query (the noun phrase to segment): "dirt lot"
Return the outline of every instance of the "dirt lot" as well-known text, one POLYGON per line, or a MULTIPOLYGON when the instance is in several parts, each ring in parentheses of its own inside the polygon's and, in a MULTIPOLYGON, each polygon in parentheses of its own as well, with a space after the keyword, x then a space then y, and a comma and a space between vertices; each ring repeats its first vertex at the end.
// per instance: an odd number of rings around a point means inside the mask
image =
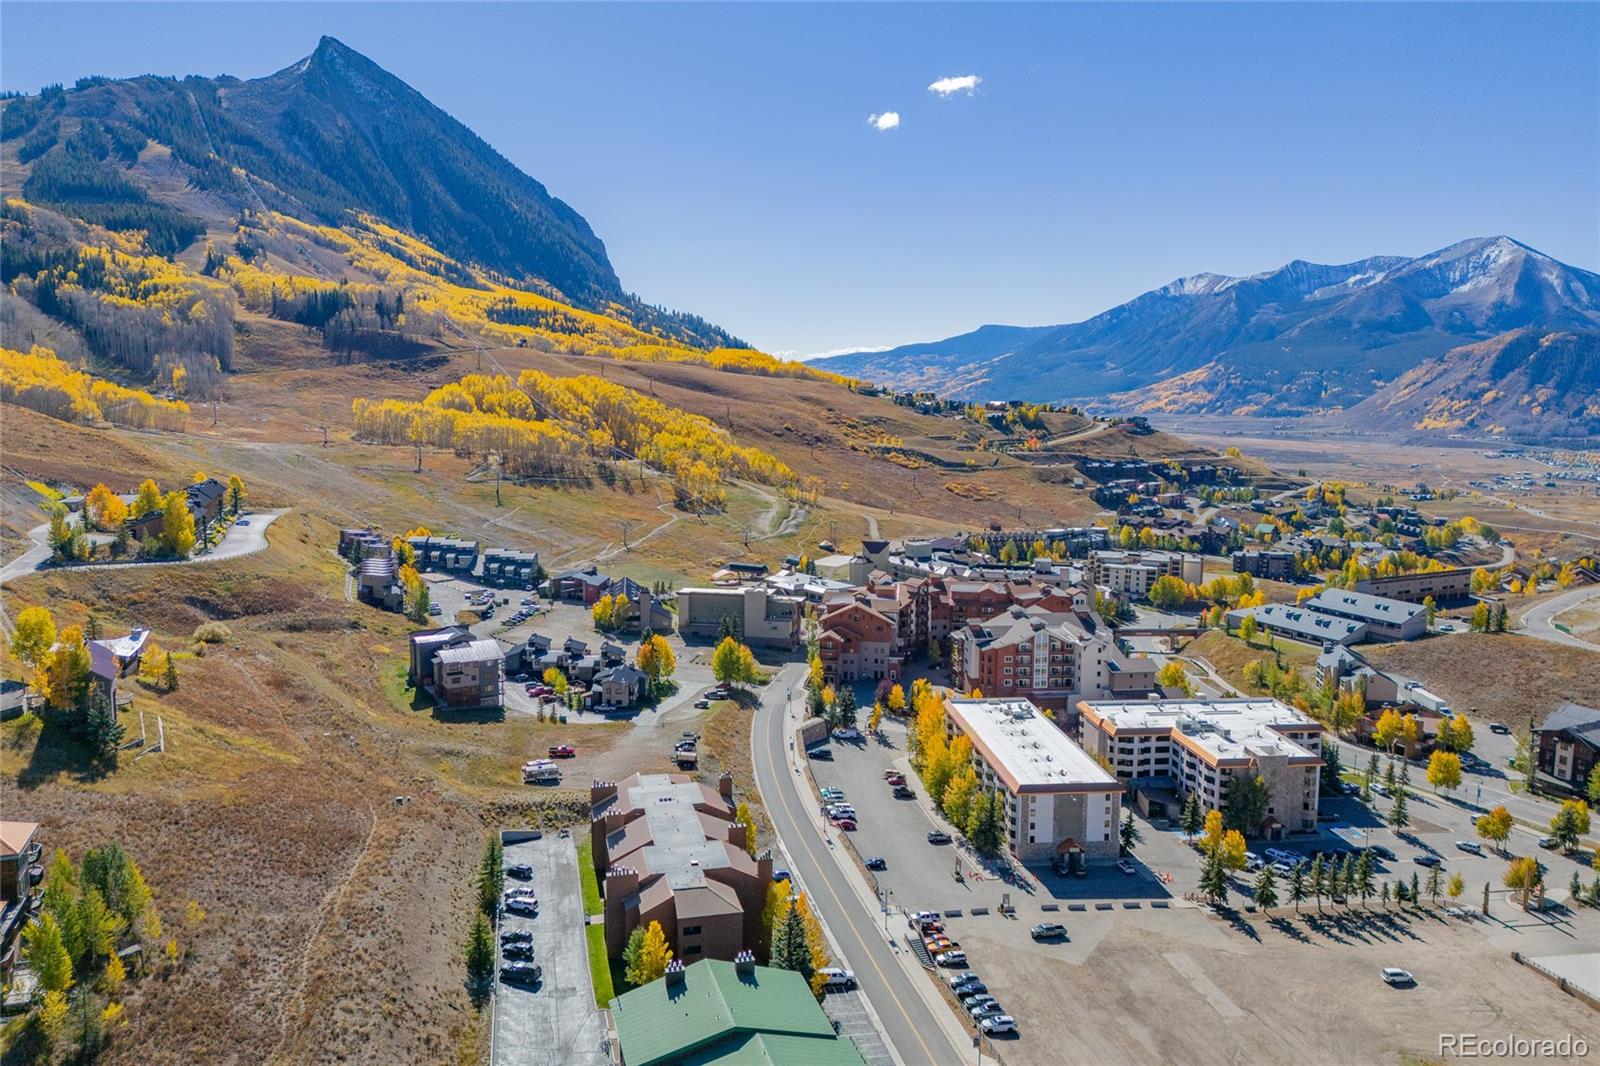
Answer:
POLYGON ((1449 920, 1415 915, 1310 924, 1304 920, 1278 928, 1253 919, 1244 931, 1195 909, 1072 914, 1064 918, 1074 940, 1068 945, 1034 944, 1022 924, 981 917, 959 923, 959 938, 993 994, 1011 1009, 1024 1029, 1020 1037, 999 1045, 1006 1064, 1058 1064, 1069 1047, 1072 1061, 1108 1066, 1119 1063, 1374 1064, 1436 1059, 1437 1034, 1447 1032, 1533 1036, 1584 1035, 1593 1049, 1600 1041, 1600 1017, 1487 942, 1480 931, 1449 920), (1391 989, 1378 978, 1382 966, 1410 968, 1419 982, 1413 989, 1391 989))

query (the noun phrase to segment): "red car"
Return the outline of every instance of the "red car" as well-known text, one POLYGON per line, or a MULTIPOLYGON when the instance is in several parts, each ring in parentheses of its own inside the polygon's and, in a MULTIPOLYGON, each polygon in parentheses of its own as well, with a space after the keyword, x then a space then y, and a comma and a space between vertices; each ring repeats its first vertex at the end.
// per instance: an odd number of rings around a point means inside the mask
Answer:
POLYGON ((886 782, 892 786, 903 786, 907 783, 904 775, 899 773, 894 773, 886 777, 886 782))
POLYGON ((853 819, 847 818, 842 818, 834 821, 838 828, 844 831, 855 831, 857 827, 856 823, 853 819))
POLYGON ((564 758, 575 757, 576 751, 574 747, 570 745, 551 745, 548 750, 549 756, 557 758, 564 758))

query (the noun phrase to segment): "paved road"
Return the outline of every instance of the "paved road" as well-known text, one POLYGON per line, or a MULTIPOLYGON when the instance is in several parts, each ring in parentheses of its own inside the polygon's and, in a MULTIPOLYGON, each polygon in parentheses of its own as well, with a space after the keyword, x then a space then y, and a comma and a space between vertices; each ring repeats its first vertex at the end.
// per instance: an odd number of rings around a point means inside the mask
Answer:
POLYGON ((1600 586, 1588 586, 1569 591, 1533 606, 1523 615, 1520 626, 1514 631, 1522 634, 1553 642, 1600 652, 1600 646, 1567 633, 1555 627, 1555 619, 1561 613, 1595 597, 1600 595, 1600 586))
MULTIPOLYGON (((287 510, 250 512, 242 516, 241 522, 231 526, 220 543, 210 551, 180 560, 93 563, 71 568, 75 570, 94 570, 131 567, 185 565, 221 561, 257 553, 269 547, 265 529, 287 510)), ((35 545, 16 559, 0 568, 0 585, 37 570, 51 556, 48 541, 48 525, 29 530, 29 537, 35 545)))
POLYGON ((853 888, 841 856, 827 846, 811 813, 813 805, 802 791, 801 779, 791 764, 786 723, 788 698, 803 674, 799 666, 786 667, 766 688, 752 733, 752 752, 756 781, 796 877, 809 894, 903 1062, 910 1066, 939 1066, 962 1063, 972 1058, 969 1046, 957 1046, 945 1028, 956 1024, 953 1014, 940 1019, 913 981, 927 978, 907 972, 881 930, 882 918, 853 888))

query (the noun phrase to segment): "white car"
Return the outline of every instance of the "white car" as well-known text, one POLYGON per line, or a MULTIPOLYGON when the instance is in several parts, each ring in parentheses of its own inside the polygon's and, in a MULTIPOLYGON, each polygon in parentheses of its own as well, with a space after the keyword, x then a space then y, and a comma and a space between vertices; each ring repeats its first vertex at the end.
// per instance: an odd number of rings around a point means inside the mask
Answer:
POLYGON ((1415 980, 1412 974, 1404 969, 1392 967, 1386 967, 1381 971, 1384 982, 1392 986, 1407 985, 1415 984, 1415 980))
POLYGON ((1117 867, 1123 874, 1130 875, 1135 873, 1136 869, 1133 863, 1126 859, 1122 859, 1117 862, 1117 867))
POLYGON ((985 1019, 979 1023, 985 1034, 992 1035, 1015 1032, 1017 1027, 1013 1017, 1003 1014, 998 1016, 985 1019))
POLYGON ((965 967, 968 961, 966 953, 959 949, 953 949, 941 953, 934 957, 936 962, 940 967, 965 967))
POLYGON ((1456 848, 1463 851, 1476 855, 1482 855, 1482 847, 1478 842, 1465 840, 1455 842, 1456 848))
POLYGON ((848 991, 856 987, 856 978, 850 970, 834 967, 825 967, 816 972, 824 978, 823 991, 848 991))

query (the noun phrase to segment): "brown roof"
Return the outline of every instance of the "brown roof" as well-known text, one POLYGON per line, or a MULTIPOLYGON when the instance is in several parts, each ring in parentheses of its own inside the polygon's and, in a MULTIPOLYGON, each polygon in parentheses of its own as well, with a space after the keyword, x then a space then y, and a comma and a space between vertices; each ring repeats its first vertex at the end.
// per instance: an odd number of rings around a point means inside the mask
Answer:
POLYGON ((675 894, 675 912, 680 923, 686 920, 721 914, 742 913, 742 905, 737 895, 731 887, 709 879, 704 885, 678 889, 675 894))
POLYGON ((20 855, 39 827, 38 823, 15 821, 0 821, 0 857, 14 857, 20 855))

